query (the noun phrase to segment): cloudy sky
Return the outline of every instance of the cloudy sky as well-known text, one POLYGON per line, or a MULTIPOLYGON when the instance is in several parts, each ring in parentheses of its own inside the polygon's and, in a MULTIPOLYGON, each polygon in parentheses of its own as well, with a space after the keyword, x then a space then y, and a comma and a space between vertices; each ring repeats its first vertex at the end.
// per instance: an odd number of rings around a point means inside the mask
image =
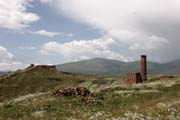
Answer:
POLYGON ((140 54, 147 54, 151 61, 161 62, 165 62, 180 58, 180 46, 179 48, 180 40, 180 0, 0 0, 0 71, 5 70, 13 70, 24 67, 32 63, 37 64, 59 64, 67 62, 89 59, 98 57, 126 61, 138 60, 140 54))

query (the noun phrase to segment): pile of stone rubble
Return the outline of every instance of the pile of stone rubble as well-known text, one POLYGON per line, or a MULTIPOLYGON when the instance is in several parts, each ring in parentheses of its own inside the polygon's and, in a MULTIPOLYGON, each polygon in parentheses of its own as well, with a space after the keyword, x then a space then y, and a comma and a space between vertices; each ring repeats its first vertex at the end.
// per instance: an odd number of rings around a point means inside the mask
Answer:
POLYGON ((82 87, 78 87, 76 88, 61 88, 56 90, 51 94, 54 96, 82 96, 81 102, 85 104, 97 104, 98 102, 98 101, 94 96, 94 95, 88 88, 82 87))
POLYGON ((52 95, 57 96, 91 96, 92 94, 89 89, 88 89, 84 87, 79 87, 75 88, 61 88, 53 92, 52 95))
POLYGON ((88 104, 97 104, 98 100, 97 102, 97 99, 91 96, 87 96, 89 97, 84 97, 82 100, 83 103, 88 104))

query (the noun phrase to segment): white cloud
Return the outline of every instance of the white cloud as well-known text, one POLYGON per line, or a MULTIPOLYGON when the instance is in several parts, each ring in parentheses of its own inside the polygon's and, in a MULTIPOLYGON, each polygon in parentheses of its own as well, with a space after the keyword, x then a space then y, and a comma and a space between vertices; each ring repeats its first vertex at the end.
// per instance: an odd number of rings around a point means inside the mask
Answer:
POLYGON ((40 50, 41 55, 56 55, 63 59, 61 60, 64 62, 75 61, 79 60, 92 58, 99 57, 104 58, 115 59, 124 61, 128 61, 132 59, 128 58, 127 58, 109 49, 116 42, 112 39, 108 38, 105 37, 105 38, 96 39, 92 40, 84 40, 76 41, 76 40, 69 42, 65 43, 51 42, 45 43, 41 48, 41 52, 40 50))
POLYGON ((129 46, 129 50, 135 51, 134 50, 140 51, 138 50, 147 51, 154 51, 160 49, 161 49, 166 46, 169 42, 168 40, 162 37, 157 36, 153 35, 149 35, 145 33, 138 32, 126 31, 127 30, 121 31, 111 30, 108 35, 112 37, 117 39, 117 42, 124 43, 128 44, 129 46))
POLYGON ((72 36, 72 34, 68 34, 59 32, 51 32, 44 30, 40 30, 35 32, 30 32, 30 33, 39 35, 49 37, 54 37, 60 35, 65 36, 69 36, 67 37, 72 36))
POLYGON ((137 42, 130 47, 129 49, 132 50, 141 50, 148 51, 163 48, 161 47, 165 47, 165 44, 169 43, 167 42, 169 41, 165 39, 160 37, 155 36, 151 36, 145 39, 148 41, 144 41, 137 43, 139 42, 137 42))
POLYGON ((0 47, 0 71, 5 71, 14 70, 24 67, 24 65, 22 63, 15 60, 13 54, 11 53, 5 48, 1 46, 0 47))
POLYGON ((37 49, 33 46, 22 46, 18 47, 20 50, 35 50, 37 49))
POLYGON ((41 3, 50 3, 54 0, 40 0, 41 3))
POLYGON ((79 22, 85 23, 104 31, 105 34, 113 39, 117 40, 117 44, 123 44, 128 46, 129 53, 135 50, 139 50, 143 52, 150 51, 154 53, 155 52, 159 57, 163 56, 162 59, 169 56, 172 60, 172 53, 175 56, 180 55, 178 52, 174 52, 180 48, 177 46, 180 42, 177 35, 180 28, 178 27, 180 23, 180 4, 179 0, 120 0, 54 0, 54 5, 58 8, 58 12, 67 16, 79 22), (172 49, 167 51, 166 46, 172 49), (176 38, 173 36, 177 36, 176 38))
POLYGON ((29 24, 34 22, 38 20, 39 20, 39 16, 37 14, 33 13, 27 11, 27 7, 30 7, 30 2, 33 0, 0 0, 0 27, 4 28, 13 29, 21 29, 29 26, 29 24))

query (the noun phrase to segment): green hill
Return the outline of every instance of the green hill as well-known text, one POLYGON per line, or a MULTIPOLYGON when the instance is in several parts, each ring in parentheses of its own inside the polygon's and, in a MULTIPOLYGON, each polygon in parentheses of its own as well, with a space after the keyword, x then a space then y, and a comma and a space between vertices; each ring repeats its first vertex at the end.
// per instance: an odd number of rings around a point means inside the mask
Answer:
POLYGON ((84 80, 90 79, 94 77, 88 76, 86 76, 86 77, 79 74, 72 74, 64 72, 61 72, 56 69, 55 66, 50 66, 40 65, 38 66, 31 66, 23 70, 20 70, 1 75, 0 78, 0 101, 3 101, 7 99, 13 98, 19 96, 25 95, 31 93, 46 92, 54 89, 60 87, 68 87, 77 86, 77 84, 79 84, 84 80))

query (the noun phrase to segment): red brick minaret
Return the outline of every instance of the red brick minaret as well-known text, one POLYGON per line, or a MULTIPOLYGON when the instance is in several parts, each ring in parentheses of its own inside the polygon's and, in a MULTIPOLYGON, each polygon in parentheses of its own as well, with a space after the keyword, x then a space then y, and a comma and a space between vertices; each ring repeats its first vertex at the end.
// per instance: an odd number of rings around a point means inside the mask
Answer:
POLYGON ((141 70, 142 80, 145 81, 147 80, 147 59, 146 55, 141 55, 141 70))

